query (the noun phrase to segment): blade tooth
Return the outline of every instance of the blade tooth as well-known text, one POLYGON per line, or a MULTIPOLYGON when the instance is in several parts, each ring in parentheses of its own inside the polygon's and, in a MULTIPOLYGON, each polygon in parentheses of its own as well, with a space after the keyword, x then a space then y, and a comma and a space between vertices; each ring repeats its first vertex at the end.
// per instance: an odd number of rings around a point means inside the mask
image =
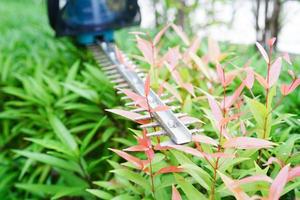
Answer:
POLYGON ((184 117, 183 117, 179 120, 182 120, 180 121, 186 125, 188 125, 196 123, 200 123, 201 121, 200 120, 196 118, 184 119, 184 117))
POLYGON ((137 104, 134 102, 129 102, 124 105, 126 106, 135 106, 137 104))
MULTIPOLYGON (((127 96, 123 96, 122 98, 121 96, 121 100, 127 100, 131 99, 127 96)), ((132 111, 133 111, 133 110, 132 109, 132 111)))
POLYGON ((171 145, 177 145, 171 140, 167 141, 165 141, 160 143, 161 148, 162 147, 165 147, 171 145))
POLYGON ((122 83, 124 84, 119 84, 113 87, 116 89, 121 90, 127 87, 128 87, 130 86, 126 83, 122 83))
POLYGON ((122 77, 120 74, 115 74, 113 75, 107 76, 107 78, 112 79, 118 79, 122 77))
POLYGON ((108 66, 112 65, 112 62, 108 61, 98 61, 98 64, 102 66, 108 66))
POLYGON ((112 75, 117 73, 119 72, 115 69, 107 71, 105 71, 105 74, 108 75, 112 75))
MULTIPOLYGON (((148 114, 146 114, 142 116, 134 119, 135 121, 144 120, 151 119, 151 116, 148 114)), ((185 113, 178 113, 174 114, 174 115, 179 118, 182 117, 187 116, 187 114, 185 113)))
POLYGON ((166 135, 167 133, 163 130, 159 131, 153 132, 151 133, 149 133, 145 136, 149 137, 158 136, 166 135))
POLYGON ((146 75, 143 73, 138 73, 138 75, 140 78, 144 78, 146 75))
POLYGON ((117 94, 121 94, 125 93, 121 90, 117 91, 117 94))
POLYGON ((106 71, 108 71, 116 68, 116 65, 109 65, 111 66, 106 66, 104 67, 103 65, 102 69, 106 71))
POLYGON ((117 84, 126 82, 127 81, 121 78, 120 79, 116 79, 111 81, 113 83, 117 84))
POLYGON ((150 123, 141 125, 140 128, 150 128, 159 126, 159 123, 157 122, 152 122, 150 123))
POLYGON ((166 99, 161 101, 165 104, 167 104, 172 103, 176 101, 175 99, 166 99))
MULTIPOLYGON (((130 111, 135 112, 137 112, 135 113, 148 111, 147 109, 143 108, 137 108, 130 111)), ((175 110, 180 108, 180 106, 170 106, 169 108, 174 111, 175 110)), ((129 97, 125 96, 121 98, 122 100, 122 98, 125 99, 131 99, 129 97)))
POLYGON ((190 132, 193 133, 197 133, 198 132, 199 133, 204 132, 204 129, 191 129, 190 132))

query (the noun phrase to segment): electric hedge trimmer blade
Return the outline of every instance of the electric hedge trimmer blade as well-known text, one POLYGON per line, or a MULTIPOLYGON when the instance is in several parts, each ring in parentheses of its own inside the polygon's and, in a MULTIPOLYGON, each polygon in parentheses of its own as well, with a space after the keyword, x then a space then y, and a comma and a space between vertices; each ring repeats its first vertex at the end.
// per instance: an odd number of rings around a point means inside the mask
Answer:
MULTIPOLYGON (((122 96, 121 99, 129 102, 124 105, 131 108, 132 108, 131 112, 139 114, 139 117, 134 118, 134 121, 149 120, 151 121, 147 124, 143 124, 139 127, 154 130, 158 127, 162 129, 153 132, 149 132, 146 136, 168 136, 171 140, 164 144, 184 144, 192 141, 192 133, 199 132, 202 130, 194 129, 188 129, 189 125, 200 121, 188 116, 184 113, 174 113, 180 107, 176 106, 168 106, 168 109, 149 113, 146 108, 136 108, 136 102, 132 102, 130 98, 126 96, 122 96)), ((102 68, 104 72, 111 81, 111 82, 115 84, 114 88, 117 90, 117 94, 124 95, 124 90, 129 90, 141 96, 145 96, 144 82, 142 78, 146 75, 123 53, 120 51, 125 61, 130 64, 130 67, 120 62, 117 57, 113 44, 103 42, 89 47, 92 51, 97 62, 102 68)), ((174 101, 175 99, 169 98, 167 94, 163 94, 160 98, 151 88, 147 97, 149 106, 152 108, 160 106, 161 107, 165 107, 174 101), (160 99, 164 97, 169 99, 160 99)))

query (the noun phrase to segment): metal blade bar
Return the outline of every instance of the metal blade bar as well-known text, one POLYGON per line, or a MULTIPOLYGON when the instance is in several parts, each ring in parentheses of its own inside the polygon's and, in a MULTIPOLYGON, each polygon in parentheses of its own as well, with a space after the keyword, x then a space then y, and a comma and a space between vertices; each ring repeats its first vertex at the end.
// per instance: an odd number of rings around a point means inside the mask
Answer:
MULTIPOLYGON (((138 72, 142 72, 142 70, 137 69, 132 62, 129 63, 138 71, 131 70, 133 69, 127 67, 124 63, 120 63, 116 56, 115 51, 113 44, 109 43, 102 42, 97 44, 102 47, 102 50, 110 60, 112 64, 116 66, 115 68, 105 71, 105 74, 111 76, 118 76, 115 74, 120 74, 123 79, 125 80, 128 85, 128 87, 141 96, 145 96, 144 87, 144 81, 139 77, 138 72)), ((161 111, 153 112, 152 114, 155 119, 159 124, 163 130, 164 133, 168 135, 175 144, 184 144, 192 141, 192 132, 181 122, 179 118, 182 114, 175 114, 170 110, 161 111)), ((165 106, 165 104, 153 90, 150 90, 148 97, 150 107, 154 109, 158 106, 165 106)), ((101 55, 101 49, 98 49, 97 56, 101 55)), ((93 47, 92 50, 97 52, 97 48, 93 47)), ((125 60, 129 61, 128 57, 124 56, 125 60)), ((117 93, 122 94, 122 91, 118 91, 117 93)), ((149 116, 145 116, 146 119, 149 116)))

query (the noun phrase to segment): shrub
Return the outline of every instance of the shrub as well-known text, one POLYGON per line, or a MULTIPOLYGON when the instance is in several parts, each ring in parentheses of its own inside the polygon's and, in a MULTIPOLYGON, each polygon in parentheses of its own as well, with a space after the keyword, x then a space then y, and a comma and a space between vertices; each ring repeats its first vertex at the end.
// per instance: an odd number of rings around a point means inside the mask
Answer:
MULTIPOLYGON (((179 101, 182 109, 198 119, 201 123, 193 126, 201 129, 200 134, 193 135, 193 141, 187 145, 165 144, 170 138, 163 136, 152 138, 147 137, 147 133, 153 130, 147 129, 132 131, 138 143, 122 150, 110 149, 128 162, 120 164, 111 160, 109 162, 113 168, 114 178, 109 181, 99 181, 94 183, 101 188, 88 191, 103 199, 171 199, 207 199, 229 199, 233 196, 237 199, 278 199, 284 195, 284 199, 291 199, 299 195, 299 160, 298 143, 299 135, 292 131, 300 125, 291 121, 292 115, 275 111, 288 95, 298 87, 300 82, 292 70, 288 70, 292 80, 288 83, 280 83, 279 78, 282 66, 292 66, 289 56, 285 54, 276 58, 273 51, 274 38, 270 39, 268 45, 268 54, 260 44, 256 43, 258 49, 265 61, 264 66, 253 66, 257 68, 263 67, 266 72, 265 77, 252 68, 252 63, 247 63, 242 67, 236 66, 229 55, 221 52, 217 43, 210 39, 208 41, 208 54, 198 55, 199 40, 189 41, 188 37, 175 25, 168 25, 157 34, 152 41, 145 33, 134 33, 141 56, 134 56, 150 70, 145 82, 145 96, 140 96, 128 92, 124 93, 141 108, 147 106, 147 92, 151 87, 160 94, 165 90, 179 101), (184 47, 177 46, 168 49, 166 53, 160 50, 160 40, 170 26, 184 43, 184 47), (263 93, 254 93, 252 89, 254 85, 262 88, 263 93)), ((132 120, 130 110, 125 113, 120 110, 110 110, 132 120)), ((148 107, 147 111, 150 115, 154 108, 148 107)))

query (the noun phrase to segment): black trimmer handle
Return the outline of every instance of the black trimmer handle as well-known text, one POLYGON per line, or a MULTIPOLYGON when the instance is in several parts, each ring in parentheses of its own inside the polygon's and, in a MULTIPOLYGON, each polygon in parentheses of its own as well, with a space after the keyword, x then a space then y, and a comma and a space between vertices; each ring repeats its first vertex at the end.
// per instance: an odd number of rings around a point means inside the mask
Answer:
POLYGON ((50 25, 53 29, 54 30, 56 30, 57 22, 57 21, 59 17, 59 0, 47 0, 47 5, 48 17, 50 25))

